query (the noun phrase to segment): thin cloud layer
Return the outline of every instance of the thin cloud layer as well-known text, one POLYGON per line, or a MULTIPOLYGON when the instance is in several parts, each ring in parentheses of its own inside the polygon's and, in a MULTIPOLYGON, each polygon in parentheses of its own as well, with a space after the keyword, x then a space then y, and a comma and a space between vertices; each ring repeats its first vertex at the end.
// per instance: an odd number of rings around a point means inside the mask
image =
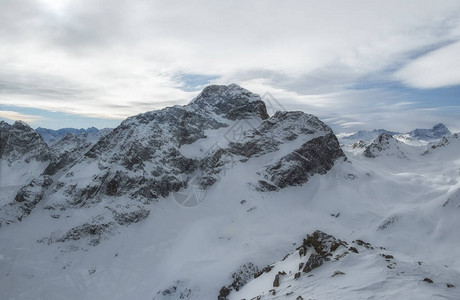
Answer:
MULTIPOLYGON (((27 0, 21 1, 3 0, 0 8, 0 105, 37 108, 106 119, 122 119, 134 114, 171 105, 188 103, 205 84, 235 82, 262 94, 266 91, 282 91, 281 100, 295 102, 300 109, 314 108, 313 113, 320 112, 326 116, 337 114, 337 105, 327 105, 331 94, 337 95, 334 103, 343 103, 340 114, 353 115, 360 110, 360 101, 351 101, 341 97, 357 88, 371 91, 381 83, 398 82, 417 88, 432 88, 459 84, 459 73, 450 68, 460 37, 460 3, 456 1, 298 1, 155 1, 135 0, 127 1, 27 0), (314 99, 305 107, 304 97, 314 99), (437 77, 429 77, 436 72, 437 77)), ((366 122, 354 119, 343 122, 352 126, 366 122)), ((368 108, 378 115, 377 106, 368 108)))
POLYGON ((21 120, 25 122, 33 124, 37 121, 41 119, 42 119, 42 117, 33 115, 29 115, 20 113, 13 111, 6 111, 0 110, 0 117, 3 118, 10 120, 21 120))
POLYGON ((438 88, 456 85, 460 85, 460 61, 459 57, 460 49, 460 42, 458 42, 453 44, 443 47, 427 54, 411 62, 405 66, 395 74, 397 78, 401 80, 408 85, 417 88, 438 88))

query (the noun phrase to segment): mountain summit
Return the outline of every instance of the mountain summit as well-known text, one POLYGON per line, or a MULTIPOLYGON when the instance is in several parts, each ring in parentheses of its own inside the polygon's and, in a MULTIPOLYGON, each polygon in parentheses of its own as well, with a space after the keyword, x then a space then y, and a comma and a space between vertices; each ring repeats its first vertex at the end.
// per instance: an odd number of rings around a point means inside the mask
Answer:
POLYGON ((263 120, 268 118, 266 107, 260 96, 245 89, 236 84, 231 84, 229 85, 212 85, 207 87, 195 98, 188 104, 191 106, 196 106, 202 109, 209 110, 230 120, 235 120, 250 117, 254 115, 263 120))
POLYGON ((449 130, 444 124, 440 123, 432 127, 431 129, 416 129, 408 133, 409 136, 415 139, 431 141, 432 140, 439 139, 445 136, 453 134, 449 131, 449 130))
MULTIPOLYGON (((112 227, 118 222, 117 215, 125 213, 117 206, 121 203, 130 202, 130 213, 143 215, 149 209, 144 205, 189 188, 192 183, 204 190, 217 183, 227 169, 254 161, 256 167, 247 183, 262 191, 276 190, 306 183, 314 174, 324 174, 333 167, 336 160, 345 157, 332 130, 317 118, 302 112, 279 112, 269 119, 265 105, 258 95, 250 92, 235 84, 225 86, 219 85, 208 86, 193 100, 187 105, 170 107, 137 115, 124 120, 119 126, 101 138, 93 145, 70 135, 55 143, 55 148, 49 152, 49 163, 36 181, 46 182, 46 185, 24 183, 7 205, 0 209, 0 224, 12 223, 27 216, 40 201, 47 210, 59 211, 105 204, 104 221, 95 225, 112 227), (112 199, 123 198, 116 204, 112 199), (69 151, 72 144, 75 150, 69 151), (26 203, 28 209, 22 209, 26 203)), ((123 224, 135 221, 122 221, 123 224)), ((135 218, 136 223, 142 219, 135 218)), ((38 134, 30 129, 39 138, 38 134)))

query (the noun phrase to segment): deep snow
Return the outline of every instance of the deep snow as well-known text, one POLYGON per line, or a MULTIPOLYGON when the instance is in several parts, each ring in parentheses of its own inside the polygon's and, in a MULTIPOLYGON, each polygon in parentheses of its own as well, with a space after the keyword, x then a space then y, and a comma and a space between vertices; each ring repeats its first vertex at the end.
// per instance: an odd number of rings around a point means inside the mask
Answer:
MULTIPOLYGON (((174 285, 191 299, 216 299, 221 287, 231 282, 230 274, 243 264, 251 262, 260 267, 279 261, 288 253, 292 253, 305 235, 319 229, 343 240, 361 239, 383 248, 396 258, 396 269, 387 269, 378 252, 361 251, 359 255, 347 257, 337 263, 332 262, 316 269, 313 277, 290 282, 295 287, 296 295, 314 299, 392 299, 396 298, 413 299, 460 298, 460 263, 458 259, 460 240, 457 230, 460 224, 460 155, 458 138, 452 138, 446 146, 434 148, 428 145, 429 153, 422 155, 425 148, 416 148, 403 159, 389 155, 371 159, 347 151, 349 162, 341 162, 325 175, 316 175, 303 186, 291 187, 275 192, 258 192, 249 184, 256 179, 246 177, 248 167, 257 169, 258 160, 267 159, 262 157, 226 170, 219 183, 210 187, 203 202, 198 207, 186 208, 178 205, 171 196, 150 204, 151 214, 146 220, 123 228, 95 247, 80 242, 56 243, 37 243, 46 236, 62 234, 59 228, 88 219, 87 213, 94 214, 94 208, 67 209, 62 218, 54 219, 50 211, 38 209, 23 221, 0 229, 0 299, 153 299, 177 299, 181 294, 177 292, 168 297, 161 292, 174 285), (343 271, 345 275, 330 277, 335 270, 343 271), (431 285, 422 280, 427 276, 435 282, 431 285), (455 288, 446 288, 447 283, 454 284, 455 288)), ((271 279, 267 283, 252 281, 238 293, 230 293, 230 299, 250 298, 264 293, 266 298, 277 298, 267 293, 271 279)), ((281 292, 290 284, 282 283, 278 299, 288 297, 281 292)), ((207 143, 201 139, 195 143, 207 143)), ((113 199, 122 202, 127 199, 113 199)))

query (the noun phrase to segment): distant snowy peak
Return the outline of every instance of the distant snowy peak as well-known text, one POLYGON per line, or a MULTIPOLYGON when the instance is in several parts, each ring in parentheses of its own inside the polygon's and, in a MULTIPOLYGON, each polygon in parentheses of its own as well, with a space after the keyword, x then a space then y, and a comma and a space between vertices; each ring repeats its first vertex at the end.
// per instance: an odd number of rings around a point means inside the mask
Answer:
POLYGON ((383 129, 377 129, 370 131, 365 131, 361 130, 353 134, 343 134, 339 135, 342 141, 346 141, 346 143, 358 141, 370 141, 374 139, 380 135, 384 133, 389 134, 393 136, 398 140, 404 143, 411 145, 417 146, 424 145, 428 142, 433 141, 452 134, 444 124, 440 123, 429 129, 416 129, 409 132, 405 133, 394 132, 383 129))
MULTIPOLYGON (((80 128, 82 129, 70 128, 64 128, 56 130, 39 127, 35 129, 35 131, 42 136, 42 137, 46 143, 55 142, 57 141, 69 133, 75 135, 87 133, 91 135, 95 135, 99 134, 100 131, 96 128, 95 127, 91 127, 86 129, 80 128)), ((102 129, 106 131, 108 129, 102 129)))
POLYGON ((353 134, 343 137, 341 138, 348 140, 361 140, 366 141, 375 139, 375 138, 384 133, 392 135, 400 134, 398 132, 394 132, 383 129, 375 129, 371 131, 367 131, 361 130, 353 134))
POLYGON ((402 142, 400 142, 396 139, 390 134, 386 133, 383 133, 377 137, 369 146, 367 146, 363 153, 364 157, 373 158, 384 155, 389 156, 395 156, 399 158, 407 158, 406 154, 400 149, 405 146, 402 142))
POLYGON ((440 123, 431 128, 432 129, 416 129, 408 133, 409 136, 415 139, 421 140, 425 140, 427 141, 439 139, 445 136, 451 135, 452 134, 449 130, 444 124, 440 123))
POLYGON ((454 133, 453 135, 447 136, 442 137, 440 140, 427 144, 426 149, 426 151, 422 154, 424 155, 438 153, 444 158, 446 157, 444 156, 454 156, 459 152, 460 146, 460 138, 458 133, 454 133))

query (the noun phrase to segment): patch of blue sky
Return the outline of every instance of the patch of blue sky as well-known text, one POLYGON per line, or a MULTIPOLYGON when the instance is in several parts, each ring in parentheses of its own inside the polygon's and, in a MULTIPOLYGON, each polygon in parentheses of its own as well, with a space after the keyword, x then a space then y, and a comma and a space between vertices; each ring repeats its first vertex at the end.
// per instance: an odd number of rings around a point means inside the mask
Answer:
POLYGON ((180 84, 179 88, 182 90, 189 92, 199 91, 199 90, 203 89, 204 86, 209 85, 213 81, 219 78, 221 76, 215 75, 208 75, 189 73, 181 73, 175 76, 175 81, 176 81, 180 84))
MULTIPOLYGON (((29 123, 29 125, 34 128, 39 127, 54 129, 67 128, 82 128, 95 127, 99 129, 106 128, 113 128, 118 126, 122 120, 107 119, 90 117, 46 110, 34 108, 23 107, 4 105, 0 105, 0 111, 10 111, 25 115, 37 117, 35 121, 29 123)), ((15 120, 5 118, 0 116, 0 120, 10 123, 14 122, 15 120)))

